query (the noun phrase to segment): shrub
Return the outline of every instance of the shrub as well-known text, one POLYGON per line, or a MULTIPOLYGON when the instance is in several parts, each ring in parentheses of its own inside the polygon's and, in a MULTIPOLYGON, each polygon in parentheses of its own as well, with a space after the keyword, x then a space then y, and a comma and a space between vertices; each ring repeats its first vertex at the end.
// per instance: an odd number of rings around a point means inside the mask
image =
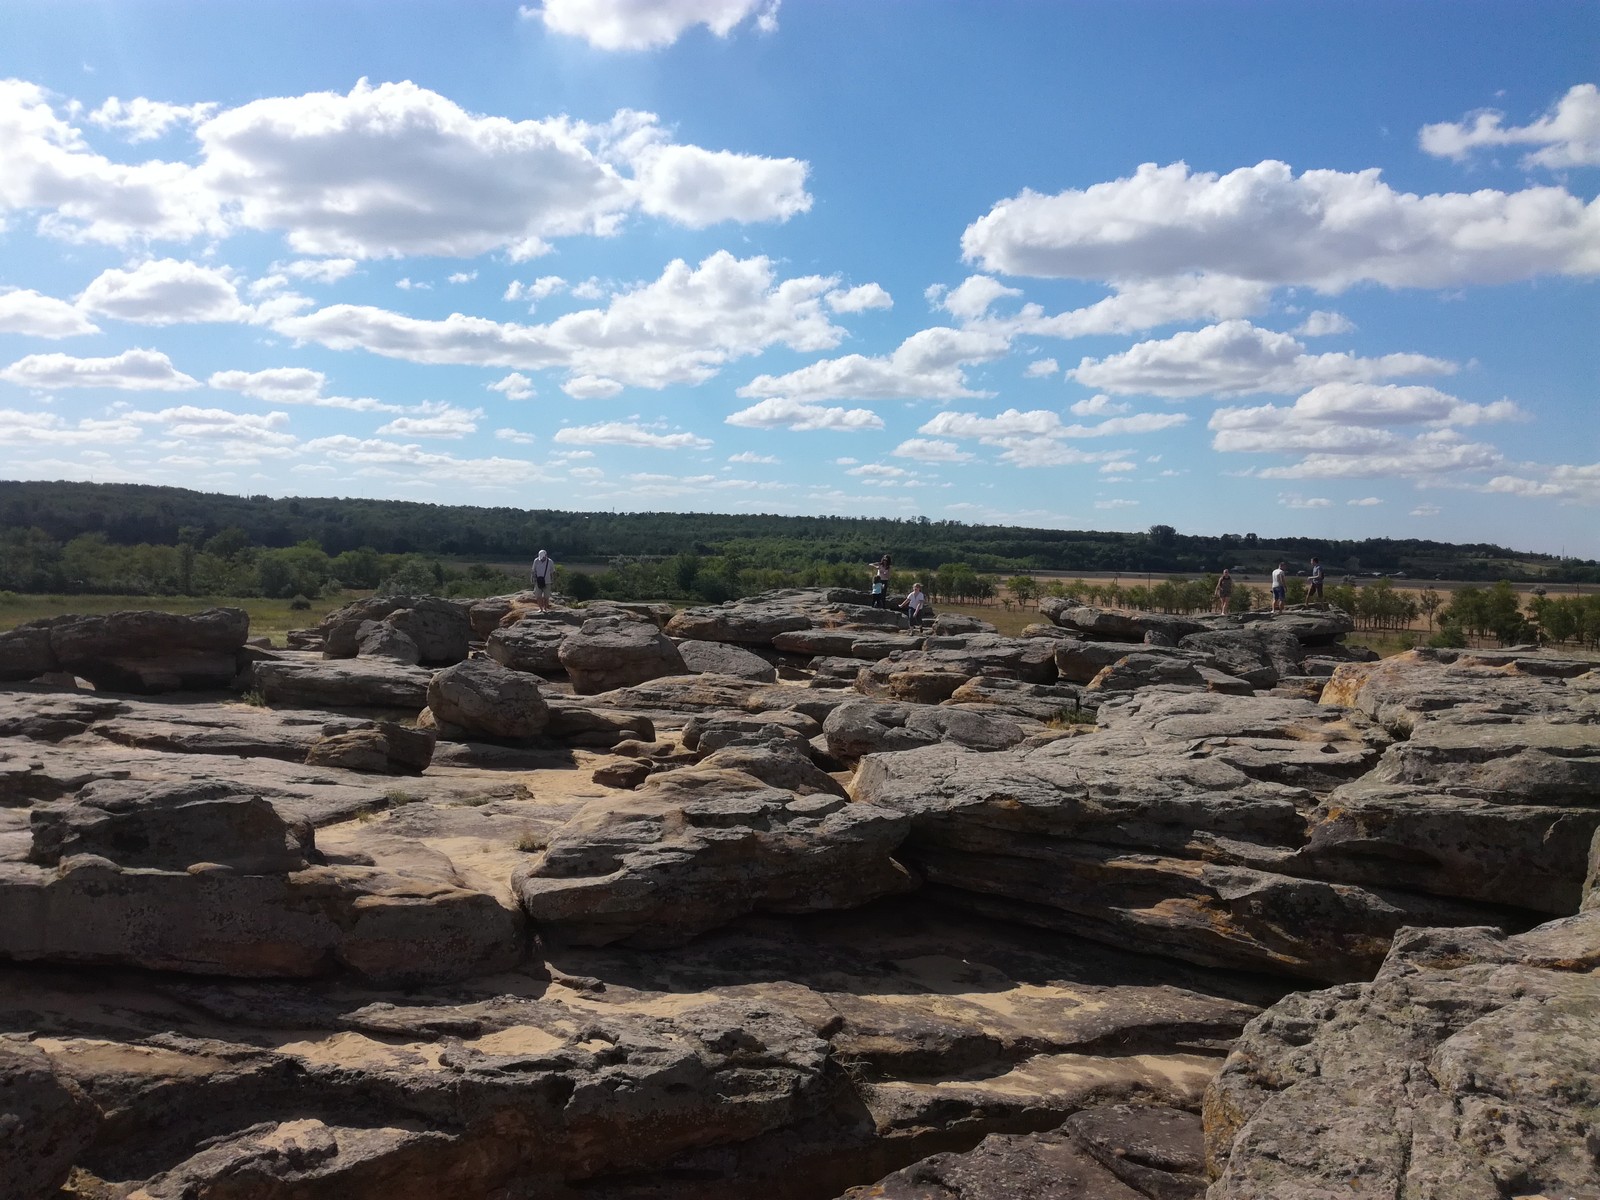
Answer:
POLYGON ((303 594, 296 594, 290 600, 288 606, 291 611, 308 611, 312 606, 311 600, 303 594))
POLYGON ((1468 644, 1466 634, 1460 625, 1445 622, 1427 641, 1428 646, 1434 648, 1466 648, 1468 644))

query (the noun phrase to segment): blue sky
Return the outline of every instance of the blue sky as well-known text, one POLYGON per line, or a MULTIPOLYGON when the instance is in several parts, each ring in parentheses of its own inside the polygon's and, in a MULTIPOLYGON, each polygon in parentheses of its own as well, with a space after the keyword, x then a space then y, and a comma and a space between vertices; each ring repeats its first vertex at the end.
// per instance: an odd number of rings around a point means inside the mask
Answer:
POLYGON ((165 483, 229 493, 363 496, 524 507, 907 516, 1061 527, 1485 541, 1600 557, 1600 294, 1600 4, 1059 3, 772 0, 546 0, 545 4, 60 3, 10 4, 0 54, 0 477, 165 483))

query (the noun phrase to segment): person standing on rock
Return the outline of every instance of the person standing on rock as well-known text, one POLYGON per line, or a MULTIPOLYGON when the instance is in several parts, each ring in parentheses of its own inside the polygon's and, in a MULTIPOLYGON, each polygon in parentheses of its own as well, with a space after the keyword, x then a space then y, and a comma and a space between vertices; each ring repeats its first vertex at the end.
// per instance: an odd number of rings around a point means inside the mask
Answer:
POLYGON ((1323 601, 1325 572, 1318 557, 1312 557, 1310 561, 1310 571, 1307 594, 1307 602, 1318 603, 1323 601))
POLYGON ((875 564, 871 589, 873 607, 880 608, 887 608, 887 595, 892 566, 892 560, 890 554, 884 554, 880 560, 875 564))
POLYGON ((1214 592, 1214 596, 1222 615, 1228 615, 1233 587, 1233 581, 1229 568, 1223 568, 1217 582, 1214 592))
POLYGON ((555 567, 555 563, 546 550, 541 549, 532 564, 531 578, 538 608, 542 612, 548 612, 550 607, 550 593, 555 567))
POLYGON ((1280 613, 1284 611, 1286 595, 1286 565, 1285 561, 1279 561, 1276 568, 1271 572, 1271 579, 1272 613, 1280 613))

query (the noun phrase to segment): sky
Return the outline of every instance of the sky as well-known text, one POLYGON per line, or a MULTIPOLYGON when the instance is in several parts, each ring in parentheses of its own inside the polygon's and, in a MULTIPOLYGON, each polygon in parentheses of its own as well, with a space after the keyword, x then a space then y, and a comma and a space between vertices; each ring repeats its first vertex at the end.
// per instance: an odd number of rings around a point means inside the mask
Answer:
POLYGON ((37 1, 8 3, 0 46, 0 478, 165 484, 233 494, 371 497, 538 509, 864 515, 1061 528, 1476 542, 1600 558, 1600 4, 1128 0, 546 0, 542 3, 37 1))

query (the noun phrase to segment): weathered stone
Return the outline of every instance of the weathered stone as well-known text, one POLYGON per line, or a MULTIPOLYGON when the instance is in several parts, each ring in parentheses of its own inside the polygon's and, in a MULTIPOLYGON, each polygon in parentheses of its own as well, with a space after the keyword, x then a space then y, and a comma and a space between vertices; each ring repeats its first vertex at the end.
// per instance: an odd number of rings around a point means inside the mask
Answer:
POLYGON ((434 672, 427 669, 382 659, 329 660, 302 658, 255 663, 251 669, 252 685, 267 704, 311 708, 392 708, 416 710, 426 703, 427 688, 434 672))
POLYGON ((1199 660, 1197 655, 1169 648, 1136 646, 1123 642, 1086 641, 1078 637, 1051 642, 1041 639, 1031 639, 1053 648, 1053 655, 1059 678, 1068 683, 1088 684, 1103 670, 1132 653, 1137 653, 1150 658, 1163 658, 1182 663, 1192 664, 1199 660))
POLYGON ((559 675, 564 673, 559 654, 561 642, 573 631, 574 625, 567 619, 569 611, 540 613, 535 610, 513 623, 499 627, 488 635, 485 645, 485 654, 510 669, 546 675, 559 675))
POLYGON ((804 747, 792 741, 775 739, 759 744, 733 743, 718 749, 703 759, 700 765, 706 770, 739 771, 770 786, 802 796, 825 794, 848 799, 848 793, 844 786, 815 762, 804 747))
POLYGON ((559 647, 559 659, 572 681, 574 691, 581 695, 593 695, 667 676, 689 673, 672 639, 651 623, 624 617, 600 617, 586 621, 581 628, 568 634, 559 647))
POLYGON ((993 750, 1015 745, 1026 736, 1021 728, 1006 718, 939 706, 865 700, 846 703, 833 710, 824 721, 823 732, 830 751, 844 760, 856 759, 868 754, 908 750, 943 743, 979 750, 993 750))
POLYGON ((32 841, 28 861, 50 867, 77 854, 105 857, 127 868, 187 869, 195 864, 219 864, 244 874, 282 873, 301 869, 316 858, 313 832, 308 822, 285 820, 264 798, 241 793, 230 783, 194 784, 152 788, 124 782, 103 781, 86 785, 72 802, 35 806, 31 813, 32 841))
POLYGON ((1197 663, 1180 658, 1158 655, 1153 648, 1127 654, 1100 670, 1085 686, 1085 692, 1132 692, 1148 688, 1207 688, 1208 682, 1197 663))
POLYGON ((64 619, 58 617, 29 622, 0 633, 0 682, 28 681, 62 669, 51 646, 50 629, 52 625, 64 619))
POLYGON ((708 753, 735 744, 763 744, 774 739, 805 743, 822 732, 822 723, 801 713, 780 711, 753 713, 737 710, 725 710, 693 716, 684 727, 681 741, 687 750, 708 753))
POLYGON ((590 804, 562 828, 533 863, 517 872, 513 882, 527 915, 548 935, 569 943, 598 946, 620 941, 643 946, 673 946, 750 911, 801 912, 853 906, 915 886, 890 855, 905 833, 906 819, 878 808, 820 794, 801 797, 765 785, 740 772, 691 768, 652 777, 625 800, 590 804))
POLYGON ((1244 629, 1211 631, 1185 636, 1178 645, 1206 655, 1215 667, 1246 680, 1256 689, 1265 690, 1274 687, 1282 677, 1301 674, 1304 652, 1299 640, 1290 633, 1272 626, 1253 625, 1244 629))
POLYGON ((427 688, 428 706, 443 735, 455 740, 471 740, 479 738, 515 740, 537 736, 545 729, 550 716, 537 679, 529 674, 508 669, 492 659, 477 659, 463 662, 435 673, 427 688))
POLYGON ((1402 932, 1374 982, 1291 996, 1251 1024, 1206 1097, 1205 1118, 1214 1200, 1297 1200, 1353 1194, 1471 1197, 1593 1195, 1597 1189, 1597 1144, 1592 1117, 1600 1100, 1600 913, 1584 913, 1511 938, 1489 929, 1415 929, 1402 932))
POLYGON ((773 664, 760 656, 738 646, 725 643, 687 639, 677 642, 677 648, 688 671, 724 675, 764 682, 774 682, 778 675, 773 664))
POLYGON ((1171 615, 1134 610, 1101 608, 1058 597, 1042 597, 1038 603, 1038 611, 1057 625, 1097 639, 1142 642, 1146 633, 1153 630, 1164 634, 1175 642, 1190 634, 1202 631, 1208 627, 1200 621, 1171 615))
POLYGON ((655 741, 655 729, 652 720, 643 714, 593 706, 576 705, 565 699, 554 698, 547 702, 548 720, 544 735, 578 746, 609 748, 624 740, 655 741))
MULTIPOLYGON (((248 635, 248 615, 240 608, 213 608, 191 616, 149 611, 124 611, 102 616, 75 616, 56 618, 47 625, 55 668, 87 680, 99 690, 152 693, 189 689, 219 689, 229 687, 238 673, 240 652, 248 635)), ((25 635, 27 645, 35 646, 32 633, 25 635)), ((23 657, 35 656, 36 648, 23 657)))
POLYGON ((1005 678, 978 677, 967 681, 950 696, 948 702, 953 705, 972 706, 983 705, 1015 718, 1024 718, 1046 723, 1063 721, 1073 723, 1085 719, 1081 714, 1088 713, 1087 723, 1093 725, 1092 699, 1086 697, 1080 688, 1069 684, 1033 684, 1005 678))
POLYGON ((364 621, 357 629, 357 655, 361 657, 387 658, 402 663, 415 665, 421 662, 421 653, 415 641, 398 627, 386 621, 364 621))
POLYGON ((307 750, 304 761, 307 765, 336 767, 349 770, 388 774, 416 774, 426 770, 432 759, 437 738, 429 731, 406 728, 390 721, 370 723, 354 729, 336 729, 323 735, 307 750))
POLYGON ((675 638, 749 645, 772 646, 775 635, 790 631, 809 628, 812 624, 812 618, 802 611, 753 602, 739 602, 714 608, 690 608, 676 613, 667 624, 666 633, 675 638))
POLYGON ((21 1036, 0 1035, 0 1144, 0 1184, 5 1196, 22 1200, 55 1195, 84 1150, 93 1142, 99 1113, 76 1085, 55 1071, 51 1059, 21 1036))
POLYGON ((449 600, 433 597, 375 596, 348 604, 330 614, 311 631, 313 636, 321 635, 325 657, 337 659, 356 657, 360 648, 362 624, 369 621, 386 621, 417 645, 421 663, 427 665, 449 665, 466 659, 472 634, 472 627, 467 607, 449 600))

